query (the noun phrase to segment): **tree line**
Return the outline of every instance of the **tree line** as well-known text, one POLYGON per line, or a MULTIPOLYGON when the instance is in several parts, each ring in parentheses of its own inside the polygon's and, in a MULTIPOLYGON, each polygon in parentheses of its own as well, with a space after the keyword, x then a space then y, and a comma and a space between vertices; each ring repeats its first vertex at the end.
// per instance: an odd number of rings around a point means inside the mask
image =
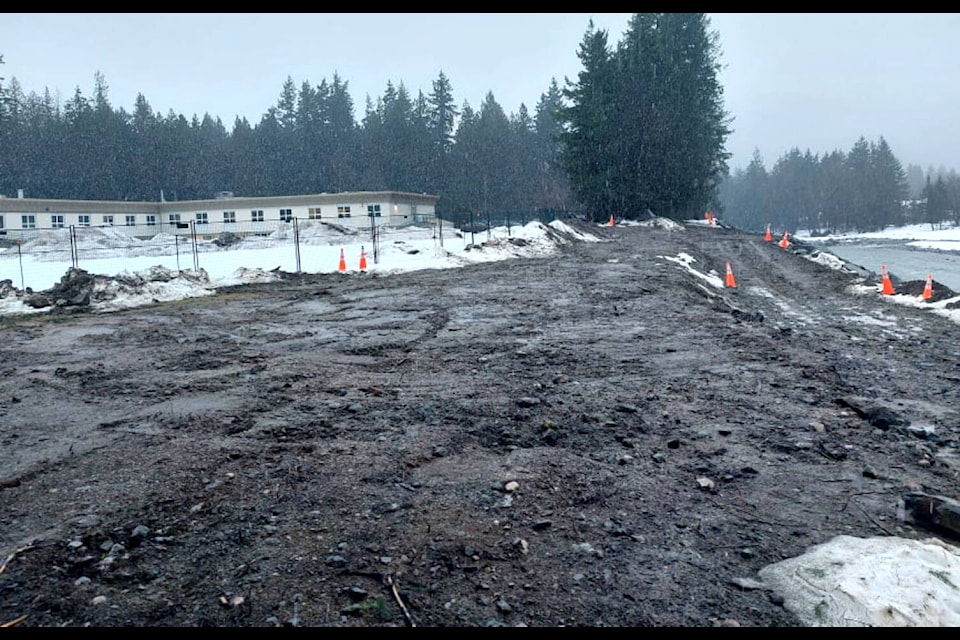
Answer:
POLYGON ((913 222, 960 221, 960 179, 952 172, 927 173, 925 181, 917 166, 905 171, 885 140, 858 139, 849 150, 817 155, 794 148, 778 159, 769 172, 758 152, 746 168, 730 172, 725 144, 731 125, 719 79, 719 36, 704 13, 633 13, 621 41, 614 43, 590 21, 577 51, 583 70, 562 86, 553 79, 530 114, 524 104, 508 115, 489 92, 476 110, 466 101, 457 107, 451 82, 441 70, 428 93, 411 94, 402 83, 388 82, 382 96, 367 98, 359 122, 347 82, 337 75, 315 84, 286 77, 276 103, 254 124, 238 116, 229 132, 218 117, 155 112, 141 93, 130 111, 111 105, 106 80, 98 71, 89 98, 78 88, 64 104, 49 91, 25 93, 15 78, 0 81, 0 193, 11 194, 22 188, 31 197, 119 200, 204 200, 226 190, 243 197, 382 189, 439 195, 438 212, 459 217, 514 211, 581 211, 596 220, 645 217, 651 213, 676 219, 700 218, 710 209, 734 226, 761 232, 766 226, 819 233, 870 230, 913 222))
POLYGON ((277 101, 255 125, 238 116, 229 132, 219 118, 206 114, 188 119, 172 110, 165 116, 153 110, 142 93, 137 96, 131 113, 111 105, 106 79, 98 71, 90 98, 78 88, 63 105, 46 88, 42 94, 24 92, 15 77, 0 87, 0 193, 11 194, 22 188, 30 197, 119 200, 172 200, 206 199, 225 190, 241 197, 348 191, 393 190, 440 195, 445 211, 479 213, 492 210, 566 209, 572 206, 564 177, 550 162, 556 151, 558 124, 553 116, 563 96, 554 79, 531 115, 524 105, 508 117, 490 92, 476 111, 466 102, 457 109, 449 79, 440 71, 429 95, 412 96, 403 84, 388 83, 382 97, 367 99, 362 119, 357 123, 347 82, 337 75, 316 85, 286 78, 277 101))
POLYGON ((862 135, 847 152, 837 150, 822 156, 807 151, 803 154, 795 147, 780 157, 769 172, 757 150, 747 167, 727 175, 719 187, 724 221, 746 230, 763 231, 767 225, 780 230, 808 230, 815 234, 876 231, 889 226, 924 223, 935 226, 950 219, 960 224, 960 181, 955 172, 940 172, 935 178, 931 169, 924 184, 920 167, 912 166, 905 170, 884 138, 869 142, 862 135))
POLYGON ((718 183, 726 168, 723 144, 727 131, 721 88, 716 79, 718 45, 705 14, 633 14, 623 41, 611 47, 606 33, 589 23, 579 54, 584 67, 577 80, 562 87, 553 79, 531 114, 523 104, 508 116, 490 92, 476 110, 466 102, 457 108, 450 81, 441 71, 428 94, 411 95, 404 85, 389 82, 382 96, 367 99, 361 119, 356 121, 347 82, 337 75, 316 85, 286 78, 277 101, 255 125, 238 117, 229 132, 218 117, 155 113, 144 96, 138 94, 131 113, 111 106, 106 79, 98 72, 89 98, 78 89, 63 105, 47 91, 25 94, 14 77, 6 87, 0 81, 0 194, 22 189, 34 197, 125 200, 198 199, 223 191, 249 196, 365 190, 395 190, 439 194, 438 211, 458 213, 547 209, 582 209, 596 219, 637 217, 648 210, 671 217, 695 215, 715 201, 718 183))

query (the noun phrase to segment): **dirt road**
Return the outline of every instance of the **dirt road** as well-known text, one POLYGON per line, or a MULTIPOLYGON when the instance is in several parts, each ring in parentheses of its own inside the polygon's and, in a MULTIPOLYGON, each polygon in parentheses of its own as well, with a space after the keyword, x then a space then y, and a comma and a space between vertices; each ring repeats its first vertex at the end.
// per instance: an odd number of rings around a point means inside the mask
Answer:
POLYGON ((280 283, 237 287, 215 296, 123 312, 5 319, 0 328, 0 621, 25 626, 797 626, 775 593, 743 585, 763 567, 837 535, 925 537, 930 533, 897 516, 902 492, 956 493, 960 364, 956 324, 934 314, 848 291, 858 275, 828 268, 753 235, 703 226, 590 228, 605 243, 568 243, 554 256, 379 277, 370 274, 291 276, 280 283), (718 290, 670 259, 685 254, 702 273, 732 265, 738 287, 718 290))

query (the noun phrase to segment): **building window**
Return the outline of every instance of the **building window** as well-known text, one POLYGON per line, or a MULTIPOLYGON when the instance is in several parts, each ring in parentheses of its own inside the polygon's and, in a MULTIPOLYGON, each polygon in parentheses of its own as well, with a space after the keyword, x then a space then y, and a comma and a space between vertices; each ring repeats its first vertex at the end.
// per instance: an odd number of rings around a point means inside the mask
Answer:
POLYGON ((236 222, 236 216, 235 211, 223 211, 223 222, 226 223, 231 223, 231 224, 236 222))
POLYGON ((64 216, 56 214, 51 216, 51 228, 64 228, 64 216))
POLYGON ((32 229, 36 228, 36 219, 35 215, 22 215, 22 229, 32 229))
MULTIPOLYGON (((338 206, 337 208, 339 218, 340 217, 344 217, 344 215, 339 215, 340 214, 350 214, 351 212, 351 208, 348 204, 347 206, 338 206)), ((349 215, 345 216, 349 218, 349 215)))
POLYGON ((4 229, 4 218, 1 214, 0 217, 0 229, 4 229))
POLYGON ((78 215, 78 225, 81 227, 89 227, 91 223, 90 219, 90 215, 78 215))
POLYGON ((284 222, 290 222, 292 219, 292 209, 286 208, 288 209, 280 209, 280 220, 284 222))
POLYGON ((369 205, 367 207, 368 217, 381 217, 381 208, 379 204, 369 205))
POLYGON ((208 224, 208 212, 197 212, 195 215, 197 224, 208 224))
POLYGON ((251 210, 251 220, 254 222, 264 222, 264 214, 262 210, 251 210))
POLYGON ((134 215, 126 215, 125 218, 125 225, 128 226, 135 226, 136 224, 136 216, 134 215))
POLYGON ((102 221, 104 225, 113 226, 114 222, 114 216, 110 215, 106 215, 102 216, 102 221))
POLYGON ((149 226, 156 226, 156 216, 154 215, 147 215, 146 218, 146 225, 149 226))
POLYGON ((321 219, 321 207, 313 207, 308 209, 308 219, 321 219))

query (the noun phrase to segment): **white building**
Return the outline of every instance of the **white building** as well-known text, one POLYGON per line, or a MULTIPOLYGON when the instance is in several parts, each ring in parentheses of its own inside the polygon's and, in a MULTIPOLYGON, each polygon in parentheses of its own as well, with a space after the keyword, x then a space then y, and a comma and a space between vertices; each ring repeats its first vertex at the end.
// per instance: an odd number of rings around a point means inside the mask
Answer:
POLYGON ((68 200, 24 198, 22 190, 16 198, 0 197, 0 234, 12 239, 29 238, 36 230, 65 228, 114 227, 137 237, 148 238, 162 232, 183 235, 214 236, 228 231, 238 235, 269 234, 285 224, 292 224, 295 220, 318 220, 360 229, 367 229, 374 225, 400 226, 430 223, 434 220, 437 196, 393 191, 371 191, 328 194, 256 197, 235 197, 229 192, 208 200, 145 202, 68 200))

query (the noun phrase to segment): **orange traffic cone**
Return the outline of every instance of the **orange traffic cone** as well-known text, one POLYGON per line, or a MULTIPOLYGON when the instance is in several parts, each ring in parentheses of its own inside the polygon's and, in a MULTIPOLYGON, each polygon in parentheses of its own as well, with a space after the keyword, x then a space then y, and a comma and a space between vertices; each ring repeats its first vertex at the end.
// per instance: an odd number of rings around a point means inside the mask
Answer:
POLYGON ((612 227, 615 226, 614 216, 611 214, 608 224, 608 226, 612 227))
POLYGON ((764 238, 766 242, 770 242, 772 241, 772 237, 770 229, 770 225, 767 225, 766 230, 766 232, 764 238))
POLYGON ((344 251, 341 247, 338 267, 338 271, 342 272, 346 272, 346 264, 345 260, 344 251))
POLYGON ((367 262, 364 248, 361 246, 361 252, 360 256, 359 267, 360 271, 365 271, 367 268, 367 262))
POLYGON ((927 300, 931 298, 933 294, 932 285, 933 281, 932 274, 928 274, 927 282, 926 283, 922 295, 922 300, 927 300))
POLYGON ((891 280, 889 274, 886 269, 885 265, 881 265, 882 275, 882 295, 890 295, 894 293, 894 291, 891 280))
POLYGON ((779 245, 781 248, 785 249, 789 246, 788 237, 788 233, 789 232, 785 231, 783 237, 780 242, 779 245))
POLYGON ((726 287, 732 288, 736 288, 736 284, 733 272, 729 260, 726 263, 726 278, 725 283, 726 287))

